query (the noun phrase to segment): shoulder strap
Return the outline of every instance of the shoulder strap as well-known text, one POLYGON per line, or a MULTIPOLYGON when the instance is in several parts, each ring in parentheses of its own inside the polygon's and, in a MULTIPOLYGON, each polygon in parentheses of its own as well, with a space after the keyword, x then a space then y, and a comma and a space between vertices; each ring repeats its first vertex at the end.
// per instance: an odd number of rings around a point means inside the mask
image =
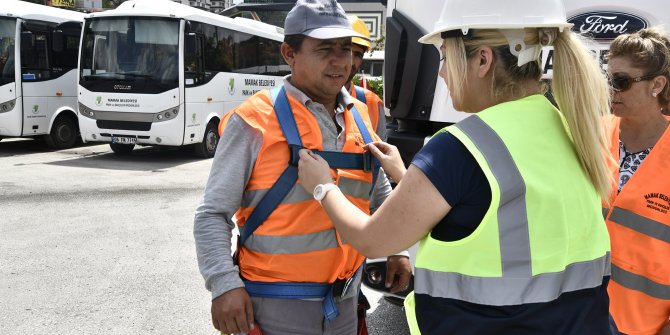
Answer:
MULTIPOLYGON (((294 150, 291 150, 291 158, 287 167, 270 189, 259 202, 250 215, 245 224, 241 232, 240 241, 242 245, 275 209, 293 187, 298 179, 298 167, 297 169, 298 156, 294 154, 294 150)), ((287 140, 290 148, 302 148, 302 143, 300 137, 284 87, 275 88, 270 91, 273 105, 283 133, 287 140)))
POLYGON ((354 85, 353 86, 353 82, 352 85, 354 88, 356 95, 356 97, 355 98, 360 101, 367 105, 366 97, 365 95, 365 91, 362 87, 354 85))
MULTIPOLYGON (((351 112, 362 136, 365 143, 367 144, 373 142, 372 136, 370 134, 360 114, 357 110, 355 106, 352 106, 351 112)), ((374 188, 379 171, 380 163, 375 157, 371 157, 372 165, 372 174, 373 172, 372 186, 370 190, 371 195, 374 188)), ((370 152, 366 153, 371 156, 370 152)))

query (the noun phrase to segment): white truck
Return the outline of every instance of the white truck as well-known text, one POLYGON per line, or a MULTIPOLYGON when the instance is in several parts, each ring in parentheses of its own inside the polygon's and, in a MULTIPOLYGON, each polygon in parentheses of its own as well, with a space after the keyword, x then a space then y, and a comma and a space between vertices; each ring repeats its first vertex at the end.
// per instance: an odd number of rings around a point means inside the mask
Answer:
MULTIPOLYGON (((419 38, 433 30, 433 24, 438 21, 443 0, 426 0, 419 2, 404 0, 389 0, 387 4, 386 35, 384 74, 384 99, 387 109, 387 116, 392 118, 387 131, 388 142, 398 147, 406 164, 410 163, 413 157, 433 134, 440 129, 464 119, 468 114, 454 110, 447 87, 442 78, 438 77, 439 65, 439 50, 434 46, 417 43, 419 38)), ((605 56, 610 42, 620 34, 634 32, 641 29, 670 22, 670 12, 661 0, 648 0, 635 2, 628 0, 564 0, 568 21, 574 24, 573 31, 592 38, 591 48, 606 66, 605 56)), ((368 260, 364 283, 373 289, 385 291, 383 280, 385 268, 385 259, 368 260)), ((545 48, 542 53, 542 60, 545 80, 551 80, 553 60, 553 49, 545 48)), ((409 250, 413 263, 416 249, 416 245, 409 250)), ((387 298, 396 302, 400 296, 387 294, 387 298)))
MULTIPOLYGON (((394 120, 388 132, 388 141, 398 147, 406 163, 410 162, 415 153, 422 147, 426 139, 445 126, 462 120, 467 114, 454 110, 444 80, 437 75, 440 66, 438 49, 431 45, 420 44, 416 41, 422 36, 433 29, 433 25, 438 19, 443 2, 439 0, 424 0, 419 6, 415 1, 401 0, 389 0, 387 10, 384 79, 384 100, 390 117, 394 120)), ((589 36, 593 39, 592 49, 604 60, 610 41, 620 34, 633 32, 646 27, 664 24, 670 22, 670 12, 664 2, 657 0, 634 1, 626 0, 564 0, 568 21, 574 24, 573 31, 589 36)), ((552 76, 553 51, 548 48, 543 51, 542 61, 546 80, 552 76)))
POLYGON ((59 149, 72 147, 78 138, 77 109, 77 59, 81 29, 85 14, 16 0, 3 0, 0 10, 0 137, 32 137, 43 136, 46 143, 52 148, 59 149))

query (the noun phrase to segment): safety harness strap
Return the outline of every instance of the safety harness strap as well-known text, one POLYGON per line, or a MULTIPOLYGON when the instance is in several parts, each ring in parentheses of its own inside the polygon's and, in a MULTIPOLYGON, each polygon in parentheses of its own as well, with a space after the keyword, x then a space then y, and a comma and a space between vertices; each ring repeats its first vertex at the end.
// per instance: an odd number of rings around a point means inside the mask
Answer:
POLYGON ((362 102, 367 105, 366 99, 365 92, 363 88, 352 84, 354 87, 354 88, 356 95, 356 99, 362 102))
MULTIPOLYGON (((239 238, 242 245, 267 218, 281 202, 295 184, 298 178, 299 150, 304 149, 284 86, 270 90, 274 108, 283 133, 288 142, 290 153, 289 163, 287 167, 260 202, 254 209, 245 223, 245 228, 239 238)), ((380 164, 369 152, 362 154, 328 151, 312 151, 324 158, 331 168, 342 169, 354 169, 368 171, 372 170, 373 175, 372 186, 370 190, 371 194, 375 184, 380 164)), ((365 143, 371 143, 372 139, 358 111, 353 107, 351 111, 357 125, 365 143)))
MULTIPOLYGON (((240 238, 241 246, 269 216, 294 186, 298 178, 299 149, 304 149, 284 86, 270 90, 274 109, 283 133, 288 142, 290 153, 289 163, 287 167, 270 189, 253 210, 246 222, 240 238)), ((303 283, 277 283, 245 281, 245 288, 251 296, 298 299, 323 298, 323 312, 326 319, 331 321, 340 315, 334 302, 333 291, 338 284, 303 283)), ((356 169, 368 171, 373 170, 373 181, 370 193, 374 187, 379 164, 374 162, 370 153, 360 154, 323 151, 314 151, 325 159, 332 168, 349 169, 356 169)), ((351 111, 365 143, 370 143, 372 139, 358 111, 353 107, 351 111)), ((342 294, 347 290, 349 285, 355 276, 346 280, 342 294)))
POLYGON ((300 283, 270 282, 244 281, 246 291, 252 296, 259 297, 287 299, 323 299, 322 310, 325 318, 329 321, 334 320, 339 314, 335 301, 335 297, 344 297, 359 274, 360 267, 351 278, 343 280, 339 280, 332 284, 322 283, 300 283))

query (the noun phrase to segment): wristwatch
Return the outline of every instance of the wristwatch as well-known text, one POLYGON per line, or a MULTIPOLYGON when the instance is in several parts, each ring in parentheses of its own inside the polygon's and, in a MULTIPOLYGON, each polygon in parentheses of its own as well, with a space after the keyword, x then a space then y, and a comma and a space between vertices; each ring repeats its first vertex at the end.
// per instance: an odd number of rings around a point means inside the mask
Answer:
POLYGON ((314 199, 318 201, 321 201, 329 191, 338 188, 338 186, 333 183, 327 183, 325 184, 320 184, 315 187, 313 193, 314 199))

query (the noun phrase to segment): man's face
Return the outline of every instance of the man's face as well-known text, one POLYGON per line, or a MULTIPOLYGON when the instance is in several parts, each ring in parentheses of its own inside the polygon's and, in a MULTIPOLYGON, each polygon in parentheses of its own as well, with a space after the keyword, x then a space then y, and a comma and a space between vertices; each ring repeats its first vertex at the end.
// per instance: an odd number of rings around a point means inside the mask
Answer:
POLYGON ((350 37, 323 40, 306 37, 299 51, 289 49, 284 53, 284 57, 292 69, 291 83, 315 101, 323 103, 335 99, 347 80, 351 70, 352 58, 352 45, 350 37))
POLYGON ((348 79, 349 83, 353 78, 360 70, 363 60, 364 54, 367 50, 367 48, 358 44, 352 43, 352 63, 351 72, 348 79))

